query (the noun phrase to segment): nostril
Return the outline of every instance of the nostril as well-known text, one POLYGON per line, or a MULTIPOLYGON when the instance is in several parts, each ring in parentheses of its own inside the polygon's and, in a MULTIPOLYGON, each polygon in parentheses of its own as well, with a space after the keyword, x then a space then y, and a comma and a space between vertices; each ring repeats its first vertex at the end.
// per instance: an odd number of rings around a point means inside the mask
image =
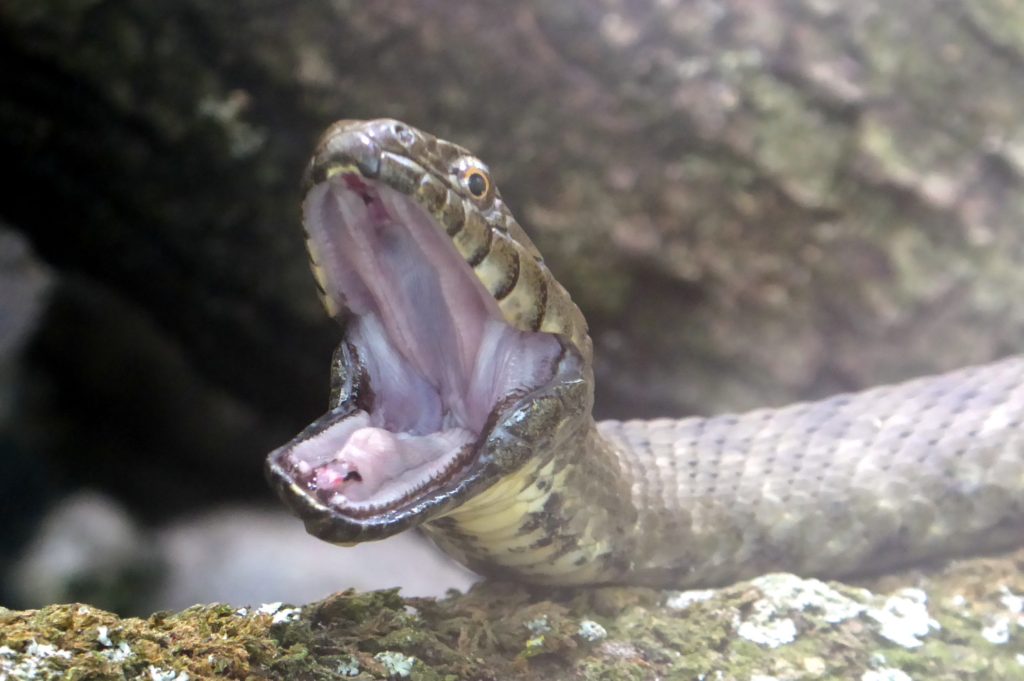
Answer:
POLYGON ((392 131, 395 136, 403 145, 410 146, 415 142, 415 136, 407 126, 400 124, 396 124, 392 127, 392 131))
POLYGON ((362 477, 357 471, 353 470, 347 473, 343 478, 343 482, 362 482, 362 477))

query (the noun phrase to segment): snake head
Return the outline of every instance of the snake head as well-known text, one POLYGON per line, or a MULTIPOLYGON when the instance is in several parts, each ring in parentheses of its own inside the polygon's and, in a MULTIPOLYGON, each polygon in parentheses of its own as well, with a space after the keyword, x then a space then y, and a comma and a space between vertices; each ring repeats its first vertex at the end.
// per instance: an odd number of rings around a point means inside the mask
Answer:
POLYGON ((326 310, 343 324, 345 337, 334 356, 331 410, 269 456, 266 469, 272 484, 313 535, 338 544, 386 537, 414 524, 439 517, 527 461, 538 443, 558 441, 592 407, 591 344, 582 315, 551 275, 535 247, 506 208, 486 166, 463 149, 394 120, 337 122, 323 135, 306 174, 303 217, 312 269, 326 310))

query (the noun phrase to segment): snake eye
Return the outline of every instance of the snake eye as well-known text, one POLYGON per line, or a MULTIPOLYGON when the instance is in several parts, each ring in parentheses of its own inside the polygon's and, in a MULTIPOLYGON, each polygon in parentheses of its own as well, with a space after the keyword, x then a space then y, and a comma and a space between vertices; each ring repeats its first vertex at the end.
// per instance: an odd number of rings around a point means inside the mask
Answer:
POLYGON ((461 179, 463 184, 472 196, 479 199, 486 197, 489 193, 491 188, 491 183, 487 174, 479 168, 475 167, 470 167, 463 171, 461 179))

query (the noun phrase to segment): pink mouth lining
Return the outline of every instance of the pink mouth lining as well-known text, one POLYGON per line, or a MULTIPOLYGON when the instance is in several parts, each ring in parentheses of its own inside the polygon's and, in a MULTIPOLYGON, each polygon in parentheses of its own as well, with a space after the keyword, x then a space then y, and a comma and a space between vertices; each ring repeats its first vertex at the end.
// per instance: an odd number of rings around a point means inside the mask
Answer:
POLYGON ((511 394, 521 394, 550 379, 560 349, 556 340, 547 334, 520 332, 505 323, 495 302, 434 220, 415 201, 393 189, 352 176, 323 183, 309 191, 304 206, 305 221, 315 258, 324 270, 327 294, 353 314, 345 333, 366 368, 373 395, 372 408, 362 410, 297 444, 284 458, 297 481, 321 502, 357 516, 392 508, 446 482, 471 460, 473 447, 494 407, 511 394))

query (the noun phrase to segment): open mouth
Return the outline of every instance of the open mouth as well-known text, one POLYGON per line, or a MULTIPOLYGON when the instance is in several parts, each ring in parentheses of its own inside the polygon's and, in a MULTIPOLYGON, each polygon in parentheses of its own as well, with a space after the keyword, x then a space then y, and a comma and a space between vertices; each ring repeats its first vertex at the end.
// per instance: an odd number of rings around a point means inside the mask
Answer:
POLYGON ((272 475, 286 478, 292 491, 301 491, 306 505, 351 519, 365 518, 414 505, 443 491, 473 465, 480 438, 497 410, 553 379, 562 346, 552 334, 517 330, 505 321, 497 303, 453 245, 444 229, 414 198, 353 171, 345 171, 312 187, 305 197, 304 213, 316 275, 329 304, 347 312, 345 339, 361 389, 354 404, 334 416, 329 414, 271 456, 272 475))

